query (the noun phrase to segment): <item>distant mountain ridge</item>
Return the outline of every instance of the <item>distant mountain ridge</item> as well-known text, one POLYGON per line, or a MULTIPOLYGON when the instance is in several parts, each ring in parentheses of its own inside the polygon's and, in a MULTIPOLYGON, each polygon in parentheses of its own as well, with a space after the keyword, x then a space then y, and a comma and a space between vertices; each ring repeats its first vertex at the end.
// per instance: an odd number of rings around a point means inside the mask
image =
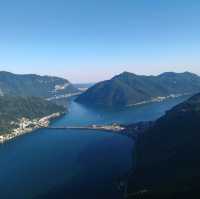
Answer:
POLYGON ((82 94, 77 98, 77 102, 84 104, 91 104, 99 106, 127 106, 136 104, 141 102, 150 101, 158 97, 166 97, 173 94, 176 95, 189 93, 192 94, 200 92, 200 77, 197 75, 189 72, 179 73, 168 72, 157 76, 151 76, 137 75, 129 72, 125 72, 116 76, 109 80, 98 83, 90 88, 82 94))
POLYGON ((23 97, 30 96, 46 98, 50 98, 53 97, 57 95, 63 95, 75 93, 80 91, 67 80, 63 78, 56 77, 50 76, 41 76, 33 74, 27 74, 23 75, 15 74, 4 71, 0 71, 0 96, 6 95, 17 96, 25 96, 23 97))
POLYGON ((159 119, 148 129, 144 132, 138 135, 136 144, 134 160, 136 164, 135 170, 129 181, 129 185, 128 198, 133 199, 137 198, 144 199, 156 199, 161 198, 168 199, 177 198, 175 199, 196 198, 200 197, 199 185, 200 181, 200 147, 199 143, 200 137, 200 94, 196 94, 195 96, 171 109, 164 116, 159 119))

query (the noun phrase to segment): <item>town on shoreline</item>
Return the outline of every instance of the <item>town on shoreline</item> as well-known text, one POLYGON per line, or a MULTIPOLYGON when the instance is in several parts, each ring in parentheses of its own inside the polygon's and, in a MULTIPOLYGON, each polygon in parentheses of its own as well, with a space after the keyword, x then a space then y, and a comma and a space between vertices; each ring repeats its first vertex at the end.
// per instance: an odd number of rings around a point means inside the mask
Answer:
POLYGON ((18 121, 20 122, 14 123, 19 127, 14 129, 10 132, 6 133, 2 135, 0 135, 0 144, 5 143, 5 142, 15 138, 24 134, 33 132, 35 130, 42 128, 48 127, 51 121, 55 119, 60 117, 63 114, 59 112, 46 116, 39 119, 35 119, 31 120, 27 118, 22 118, 18 121))
POLYGON ((142 101, 134 104, 130 104, 126 106, 128 107, 137 106, 146 104, 156 102, 162 102, 168 99, 177 98, 183 96, 191 95, 191 93, 185 93, 181 94, 173 94, 166 96, 161 96, 150 99, 152 100, 142 101))
POLYGON ((55 127, 49 127, 51 121, 56 119, 63 115, 62 114, 62 113, 57 112, 39 119, 35 119, 31 120, 27 118, 21 118, 17 124, 18 128, 13 129, 11 132, 1 135, 0 136, 0 144, 2 144, 10 140, 27 133, 30 133, 38 129, 44 128, 51 129, 79 129, 98 130, 114 132, 121 132, 126 129, 122 126, 115 123, 114 123, 110 125, 96 125, 94 124, 90 126, 85 126, 81 127, 77 126, 55 127))

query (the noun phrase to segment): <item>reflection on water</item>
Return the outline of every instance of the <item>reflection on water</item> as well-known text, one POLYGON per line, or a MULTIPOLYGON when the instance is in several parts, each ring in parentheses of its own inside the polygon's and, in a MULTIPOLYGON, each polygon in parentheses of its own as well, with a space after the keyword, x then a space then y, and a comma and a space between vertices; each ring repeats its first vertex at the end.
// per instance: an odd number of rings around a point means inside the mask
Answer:
POLYGON ((85 130, 78 131, 70 130, 51 130, 43 129, 31 134, 28 134, 10 142, 0 146, 0 195, 2 199, 23 199, 36 198, 40 199, 49 198, 65 198, 74 199, 86 196, 89 198, 89 194, 93 198, 95 194, 101 193, 112 198, 121 197, 118 192, 116 183, 119 178, 128 172, 132 164, 132 156, 133 140, 125 136, 109 133, 97 131, 89 132, 85 130))
POLYGON ((143 105, 117 109, 118 108, 94 108, 83 105, 77 103, 72 100, 68 103, 68 114, 53 124, 54 126, 65 125, 81 125, 102 124, 110 124, 115 122, 123 124, 128 124, 141 121, 145 121, 154 120, 159 117, 163 115, 165 111, 170 109, 174 106, 182 102, 187 99, 188 99, 189 96, 183 96, 176 98, 172 99, 168 99, 162 102, 156 102, 143 105))
MULTIPOLYGON (((107 199, 121 199, 122 195, 118 192, 117 185, 118 180, 128 172, 132 165, 133 140, 125 136, 99 131, 77 130, 69 130, 43 129, 33 133, 27 134, 0 146, 0 198, 5 199, 45 199, 58 198, 77 199, 81 198, 94 199, 102 198, 107 199)), ((68 104, 69 113, 52 124, 53 126, 76 125, 101 124, 106 124, 115 122, 128 124, 139 121, 152 120, 164 114, 164 112, 188 97, 180 97, 182 98, 171 99, 161 103, 153 103, 135 107, 122 109, 93 109, 76 103, 71 100, 68 104)))

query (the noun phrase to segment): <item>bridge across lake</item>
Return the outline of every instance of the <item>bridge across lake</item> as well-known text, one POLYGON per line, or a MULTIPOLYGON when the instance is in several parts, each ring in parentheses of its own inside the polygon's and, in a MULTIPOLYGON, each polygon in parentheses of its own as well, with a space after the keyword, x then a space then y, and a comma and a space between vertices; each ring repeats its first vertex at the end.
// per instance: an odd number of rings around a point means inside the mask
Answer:
POLYGON ((66 126, 50 127, 46 127, 46 129, 76 129, 81 130, 79 129, 88 130, 101 130, 106 131, 119 132, 125 129, 126 128, 119 126, 115 126, 117 125, 113 126, 109 125, 101 126, 91 125, 93 126, 66 126))
POLYGON ((126 128, 123 127, 119 125, 105 125, 99 126, 93 125, 91 126, 60 126, 56 127, 56 126, 45 127, 45 129, 57 129, 66 130, 64 129, 69 130, 87 130, 96 131, 96 130, 100 131, 104 131, 112 133, 116 133, 121 135, 125 135, 132 138, 134 137, 133 135, 127 132, 126 133, 126 128))

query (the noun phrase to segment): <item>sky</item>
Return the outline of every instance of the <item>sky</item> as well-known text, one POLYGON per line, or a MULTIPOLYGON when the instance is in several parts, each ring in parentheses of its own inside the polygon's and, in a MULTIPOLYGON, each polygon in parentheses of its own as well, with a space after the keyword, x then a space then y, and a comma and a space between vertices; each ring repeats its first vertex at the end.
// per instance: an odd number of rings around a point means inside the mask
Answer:
POLYGON ((44 75, 52 75, 64 77, 73 82, 79 83, 84 82, 95 82, 110 78, 115 75, 124 71, 128 71, 138 74, 158 74, 167 71, 181 72, 188 71, 200 74, 200 7, 200 0, 16 0, 0 0, 0 70, 8 71, 21 74, 28 73, 34 73, 44 75))

